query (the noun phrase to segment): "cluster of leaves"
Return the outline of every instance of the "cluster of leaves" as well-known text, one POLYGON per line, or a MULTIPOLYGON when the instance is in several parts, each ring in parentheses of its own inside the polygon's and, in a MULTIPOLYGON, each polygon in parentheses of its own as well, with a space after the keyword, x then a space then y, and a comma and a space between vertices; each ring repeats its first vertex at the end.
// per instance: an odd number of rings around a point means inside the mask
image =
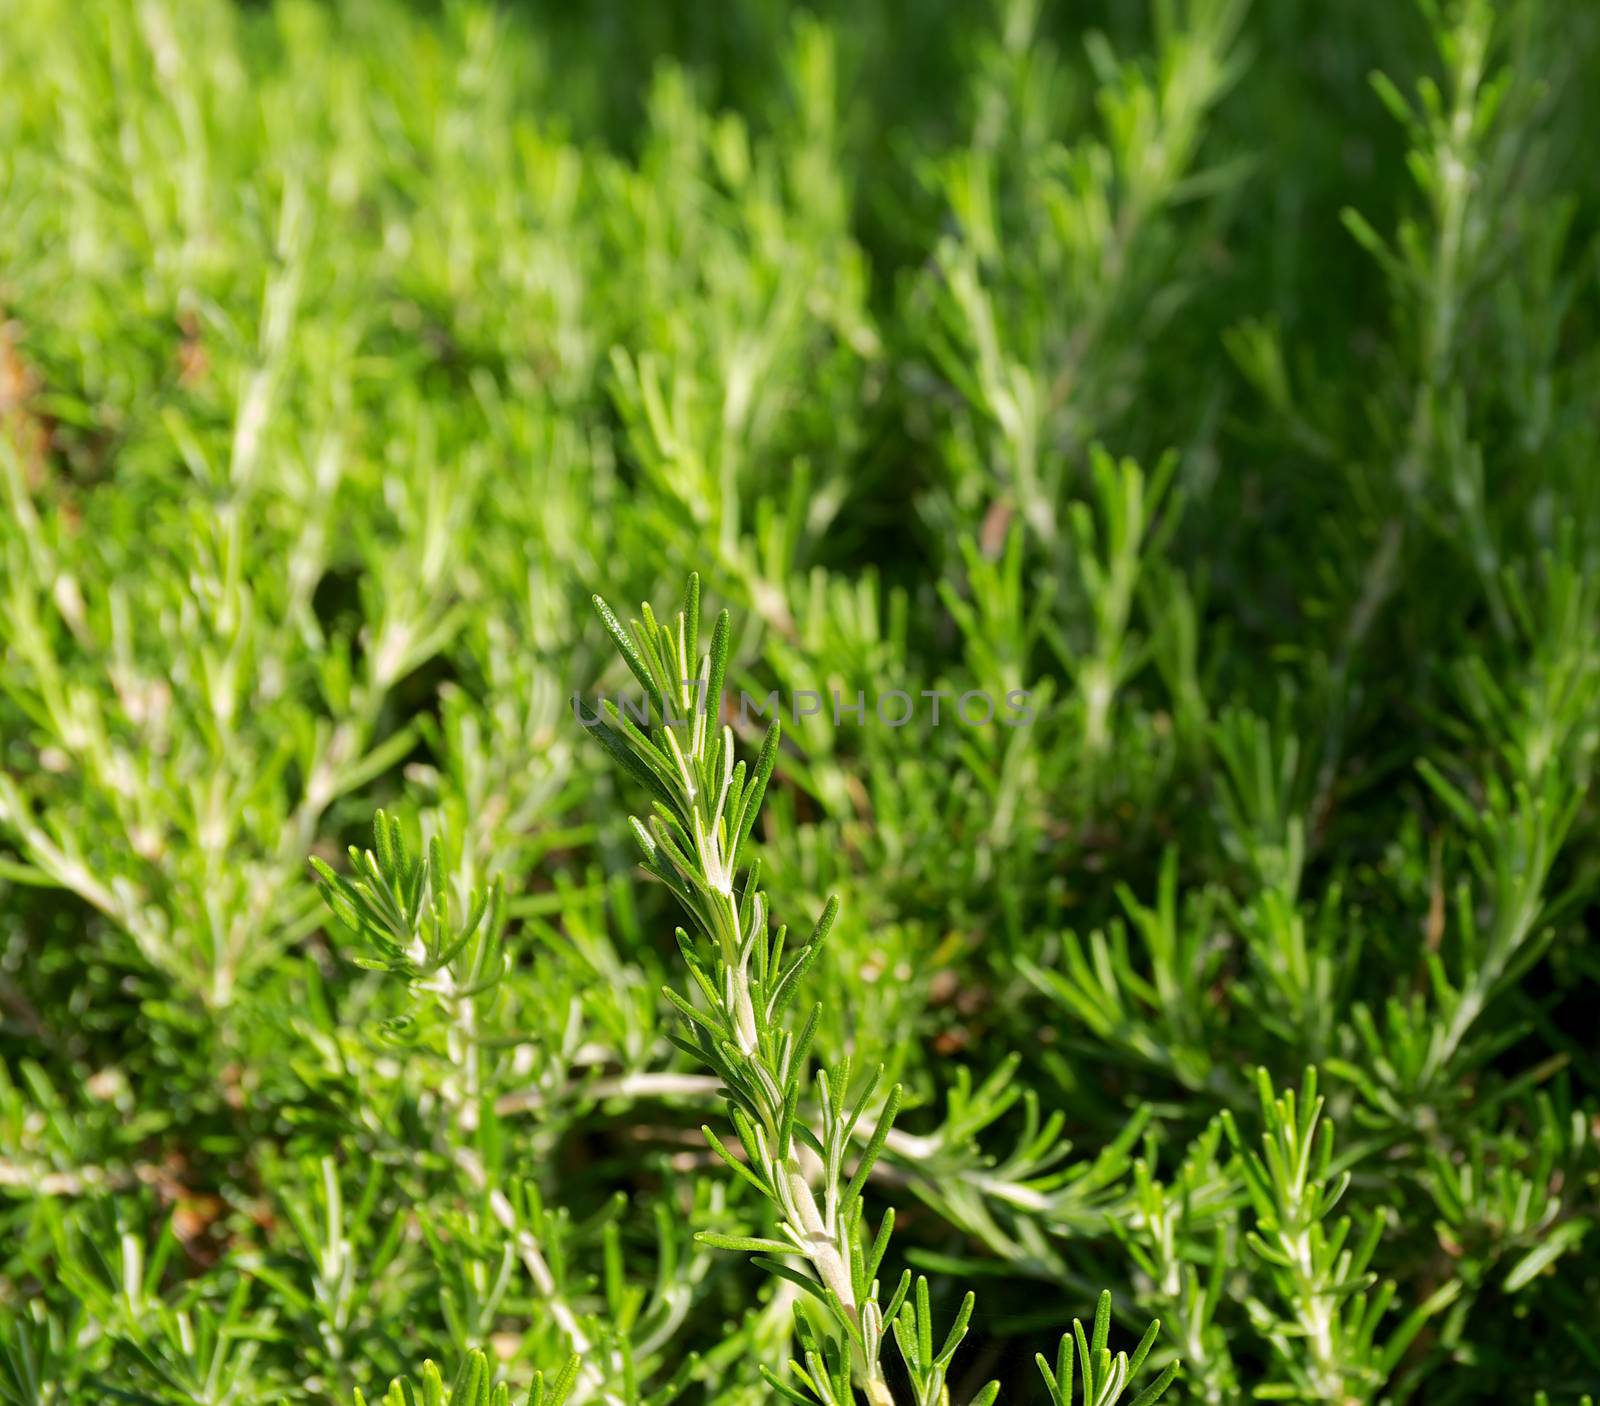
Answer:
POLYGON ((1589 791, 1600 734, 1600 216, 1588 160, 1600 15, 1574 0, 1293 3, 867 3, 542 6, 5 0, 0 17, 0 1404, 435 1406, 1070 1403, 1580 1401, 1600 1387, 1600 1066, 1582 1013, 1599 981, 1600 817, 1589 791))

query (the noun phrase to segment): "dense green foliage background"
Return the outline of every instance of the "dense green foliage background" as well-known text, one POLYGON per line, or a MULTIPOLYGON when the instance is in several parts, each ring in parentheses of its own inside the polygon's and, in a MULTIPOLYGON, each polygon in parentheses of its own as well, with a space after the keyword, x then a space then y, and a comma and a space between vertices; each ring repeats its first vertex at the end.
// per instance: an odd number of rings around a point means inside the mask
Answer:
POLYGON ((0 0, 0 1269, 1 1401, 336 1402, 483 1347, 518 1389, 587 1346, 578 1400, 758 1402, 790 1348, 791 1287, 692 1232, 766 1233, 767 1208, 707 1150, 697 1128, 724 1115, 672 1034, 673 903, 638 874, 626 817, 644 804, 567 702, 625 681, 588 596, 668 611, 691 568, 734 620, 733 686, 868 696, 868 722, 789 716, 757 841, 774 913, 805 931, 832 892, 842 911, 804 999, 822 1002, 818 1055, 884 1065, 907 1098, 866 1200, 900 1210, 890 1269, 927 1269, 941 1314, 975 1286, 979 1309, 950 1379, 958 1402, 996 1376, 1011 1400, 1043 1400, 1032 1359, 1107 1286, 1134 1333, 1158 1314, 1181 1400, 1573 1401, 1600 1382, 1595 946, 1600 816, 1588 792, 1600 717, 1600 268, 1593 156, 1600 12, 1587 5, 1193 0, 1144 6, 916 3, 528 6, 0 0), (305 862, 367 841, 377 806, 441 845, 452 902, 498 878, 509 973, 469 998, 355 964, 365 951, 324 909, 305 862), (1253 1148, 1264 1123, 1252 1066, 1280 1093, 1319 1067, 1351 1258, 1275 1264, 1325 1208, 1256 1199, 1219 1115, 1253 1148), (1038 705, 1032 726, 877 725, 869 701, 888 690, 1020 689, 1038 705))

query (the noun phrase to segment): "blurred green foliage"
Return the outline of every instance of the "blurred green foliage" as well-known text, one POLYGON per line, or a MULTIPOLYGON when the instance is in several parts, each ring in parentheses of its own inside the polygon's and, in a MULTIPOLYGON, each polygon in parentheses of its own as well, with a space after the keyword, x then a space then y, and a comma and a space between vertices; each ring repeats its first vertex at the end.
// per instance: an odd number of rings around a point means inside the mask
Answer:
MULTIPOLYGON (((896 1400, 1071 1399, 1074 1350, 1085 1397, 1129 1387, 1095 1302, 1110 1287, 1126 1344, 1159 1316, 1148 1375, 1184 1362, 1168 1401, 1576 1401, 1600 1385, 1595 952, 1598 821, 1589 785, 1600 725, 1600 195, 1592 176, 1600 13, 1579 0, 1253 0, 695 6, 0 0, 0 1402, 496 1404, 754 1402, 852 1375, 793 1308, 799 1288, 714 1247, 773 1239, 775 1211, 699 1132, 727 1120, 664 985, 685 986, 672 885, 640 874, 628 819, 652 799, 570 706, 633 685, 589 599, 676 601, 689 570, 729 617, 728 686, 784 701, 784 734, 750 844, 772 914, 803 934, 835 894, 839 917, 803 977, 818 1064, 879 1068, 903 1100, 853 1214, 899 1213, 882 1283, 923 1272, 884 1388, 896 1400), (969 691, 1028 694, 1028 726, 970 725, 954 706, 969 691), (881 725, 872 702, 894 689, 918 702, 908 726, 881 725), (966 1328, 959 1354, 934 1353, 930 1320, 966 1328)), ((754 769, 764 722, 733 716, 739 758, 754 769)))

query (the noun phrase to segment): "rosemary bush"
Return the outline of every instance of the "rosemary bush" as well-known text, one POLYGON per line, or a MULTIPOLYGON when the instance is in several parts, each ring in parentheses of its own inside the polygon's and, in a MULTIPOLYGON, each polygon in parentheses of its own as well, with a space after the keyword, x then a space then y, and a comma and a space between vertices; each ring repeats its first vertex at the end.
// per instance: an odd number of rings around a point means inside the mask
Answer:
POLYGON ((1600 1385, 1600 1061, 1585 1007, 1600 980, 1600 816, 1589 792, 1600 728, 1600 204, 1591 174, 1600 14, 1578 0, 911 4, 552 5, 0 0, 0 1404, 405 1406, 920 1406, 1587 1401, 1600 1385))

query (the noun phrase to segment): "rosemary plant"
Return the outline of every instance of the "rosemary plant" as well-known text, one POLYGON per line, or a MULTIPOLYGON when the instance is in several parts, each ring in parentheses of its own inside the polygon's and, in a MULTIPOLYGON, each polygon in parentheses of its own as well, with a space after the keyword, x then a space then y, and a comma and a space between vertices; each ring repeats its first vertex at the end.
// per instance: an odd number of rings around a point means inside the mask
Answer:
MULTIPOLYGON (((673 891, 694 929, 676 928, 678 948, 693 984, 688 995, 667 985, 662 992, 684 1019, 687 1035, 673 1038, 717 1077, 741 1157, 707 1124, 701 1131, 717 1157, 773 1206, 778 1237, 701 1231, 698 1239, 717 1248, 754 1253, 758 1263, 817 1302, 821 1313, 796 1303, 796 1334, 801 1350, 786 1379, 762 1366, 768 1382, 786 1401, 844 1406, 859 1399, 881 1406, 905 1399, 922 1406, 943 1406, 950 1398, 946 1378, 974 1311, 975 1295, 967 1293, 937 1351, 928 1281, 905 1270, 886 1299, 880 1277, 894 1225, 894 1209, 886 1209, 875 1232, 864 1221, 864 1190, 900 1107, 902 1088, 893 1085, 874 1107, 883 1071, 872 1071, 853 1088, 850 1056, 812 1076, 809 1063, 823 1008, 816 1002, 804 1018, 790 1013, 838 917, 838 899, 829 898, 807 939, 791 947, 784 924, 773 929, 757 861, 742 863, 776 763, 782 723, 770 722, 752 768, 736 758, 733 727, 722 722, 731 638, 730 614, 720 611, 704 654, 700 653, 700 579, 691 572, 680 610, 663 625, 647 603, 626 629, 601 597, 593 599, 600 619, 648 702, 645 730, 609 699, 599 715, 580 704, 582 721, 653 799, 649 821, 630 820, 648 871, 673 891), (911 1387, 907 1398, 892 1391, 882 1358, 890 1329, 911 1387)), ((1108 1406, 1120 1399, 1155 1342, 1159 1324, 1152 1322, 1132 1359, 1108 1352, 1110 1297, 1100 1299, 1092 1346, 1076 1324, 1085 1401, 1108 1406)), ((1054 1402, 1066 1406, 1071 1392, 1072 1340, 1064 1336, 1055 1374, 1039 1359, 1054 1402)), ((1133 1403, 1153 1403, 1178 1372, 1175 1361, 1133 1403)), ((970 1399, 974 1406, 990 1406, 1001 1386, 990 1381, 970 1399)))
POLYGON ((1600 1395, 1600 1062, 1592 1039, 1600 854, 1600 197, 1592 173, 1600 10, 1576 0, 1158 0, 1130 5, 948 0, 584 6, 385 0, 0 0, 0 1406, 962 1406, 993 1401, 1575 1406, 1600 1395), (675 609, 595 616, 592 592, 675 609))

